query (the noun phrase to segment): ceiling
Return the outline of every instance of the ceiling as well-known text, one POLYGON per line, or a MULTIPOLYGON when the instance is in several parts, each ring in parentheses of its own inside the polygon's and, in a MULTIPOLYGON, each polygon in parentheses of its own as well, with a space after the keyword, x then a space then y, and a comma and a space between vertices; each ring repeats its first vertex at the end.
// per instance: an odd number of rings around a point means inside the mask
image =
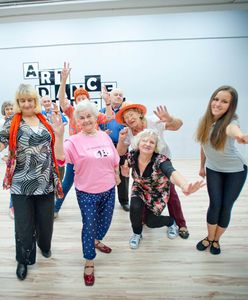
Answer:
POLYGON ((0 0, 0 22, 7 21, 53 19, 77 17, 88 17, 114 15, 123 15, 146 14, 173 12, 205 11, 224 10, 248 10, 248 1, 240 0, 190 0, 109 0, 69 0, 65 1, 53 0, 10 0, 8 1, 0 0))

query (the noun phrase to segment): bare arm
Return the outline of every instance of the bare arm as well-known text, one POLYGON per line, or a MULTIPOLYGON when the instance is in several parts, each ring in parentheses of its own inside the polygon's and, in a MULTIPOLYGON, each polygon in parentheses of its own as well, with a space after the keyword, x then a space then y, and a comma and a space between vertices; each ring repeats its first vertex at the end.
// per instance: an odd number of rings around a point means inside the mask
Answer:
POLYGON ((119 136, 118 143, 116 148, 118 153, 120 156, 125 155, 128 149, 128 145, 124 143, 124 141, 127 136, 128 132, 128 128, 124 128, 120 131, 119 136))
POLYGON ((206 158, 202 147, 201 146, 200 157, 200 166, 199 175, 204 178, 206 175, 205 166, 206 158))
POLYGON ((63 140, 64 132, 64 126, 62 122, 62 119, 60 115, 53 114, 52 117, 52 122, 53 120, 52 126, 54 131, 55 137, 55 145, 54 147, 56 159, 61 160, 65 160, 64 149, 64 144, 63 140))
POLYGON ((205 186, 205 184, 203 180, 197 181, 193 183, 188 183, 186 179, 177 171, 173 171, 171 176, 170 179, 170 181, 176 185, 181 188, 182 192, 186 195, 190 195, 192 193, 196 192, 196 191, 204 186, 205 186))
POLYGON ((108 93, 106 88, 104 85, 102 88, 102 93, 101 95, 105 103, 106 109, 106 114, 105 112, 106 117, 108 120, 113 119, 115 118, 114 113, 111 106, 111 102, 109 93, 108 93))
POLYGON ((166 106, 158 106, 154 112, 154 113, 160 120, 160 121, 165 123, 165 129, 168 130, 175 131, 179 129, 183 124, 182 120, 178 119, 180 118, 175 118, 170 115, 167 110, 166 106))
POLYGON ((67 103, 65 99, 66 83, 68 77, 71 70, 70 65, 69 63, 64 62, 64 66, 61 73, 61 79, 59 91, 59 102, 61 107, 63 111, 65 111, 67 107, 67 103))
POLYGON ((228 136, 233 138, 236 139, 237 142, 243 144, 248 144, 248 134, 243 134, 241 130, 238 125, 234 124, 229 124, 226 129, 226 133, 228 136))
POLYGON ((5 149, 5 145, 4 144, 0 142, 0 152, 4 150, 5 149))

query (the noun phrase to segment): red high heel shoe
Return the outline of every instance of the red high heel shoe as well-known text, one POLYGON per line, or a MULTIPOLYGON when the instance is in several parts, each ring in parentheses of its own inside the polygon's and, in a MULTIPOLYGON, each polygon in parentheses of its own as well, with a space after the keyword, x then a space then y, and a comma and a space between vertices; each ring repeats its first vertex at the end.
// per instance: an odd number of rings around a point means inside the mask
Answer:
POLYGON ((93 286, 95 281, 94 272, 94 266, 85 266, 85 270, 87 268, 92 268, 93 270, 91 274, 85 274, 84 272, 84 281, 86 286, 93 286))
POLYGON ((102 242, 98 241, 99 242, 95 243, 95 248, 104 253, 108 253, 107 254, 111 252, 112 250, 111 248, 103 244, 101 245, 103 246, 98 245, 102 242))

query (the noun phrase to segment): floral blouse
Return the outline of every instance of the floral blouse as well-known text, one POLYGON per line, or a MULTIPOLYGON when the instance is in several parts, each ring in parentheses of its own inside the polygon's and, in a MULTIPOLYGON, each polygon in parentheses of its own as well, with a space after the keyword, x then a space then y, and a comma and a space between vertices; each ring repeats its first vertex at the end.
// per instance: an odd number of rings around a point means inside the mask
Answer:
POLYGON ((132 193, 131 197, 133 196, 141 198, 149 209, 156 215, 160 215, 165 207, 167 202, 169 198, 170 182, 168 178, 170 178, 171 173, 175 170, 172 165, 169 159, 164 155, 155 153, 152 158, 141 177, 138 168, 138 161, 139 151, 131 151, 128 155, 128 163, 132 170, 133 183, 132 188, 132 193), (149 167, 151 171, 149 173, 149 167), (160 166, 163 165, 163 168, 160 166))
MULTIPOLYGON (((40 122, 36 133, 22 118, 18 132, 17 139, 16 160, 16 164, 13 176, 10 190, 11 194, 26 195, 38 195, 47 194, 54 191, 54 188, 58 179, 52 157, 51 140, 51 135, 44 125, 40 122)), ((4 125, 3 128, 0 132, 0 142, 6 145, 7 147, 9 139, 9 132, 12 118, 9 118, 4 125)))

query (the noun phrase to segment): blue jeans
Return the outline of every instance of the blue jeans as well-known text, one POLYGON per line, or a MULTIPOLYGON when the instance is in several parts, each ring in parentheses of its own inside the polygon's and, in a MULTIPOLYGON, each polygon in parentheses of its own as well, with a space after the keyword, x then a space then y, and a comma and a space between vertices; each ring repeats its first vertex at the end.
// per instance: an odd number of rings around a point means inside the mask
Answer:
POLYGON ((62 188, 64 193, 64 197, 62 198, 56 198, 54 209, 54 212, 59 212, 60 209, 64 201, 66 196, 70 190, 73 184, 74 180, 74 165, 68 163, 66 166, 66 171, 62 184, 62 188))

